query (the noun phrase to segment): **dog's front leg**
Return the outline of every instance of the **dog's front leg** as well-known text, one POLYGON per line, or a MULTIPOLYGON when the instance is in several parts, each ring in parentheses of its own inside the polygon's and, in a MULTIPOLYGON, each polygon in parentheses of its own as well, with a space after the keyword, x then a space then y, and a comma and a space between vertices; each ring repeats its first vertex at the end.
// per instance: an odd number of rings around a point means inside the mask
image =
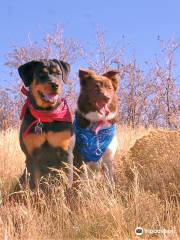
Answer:
POLYGON ((71 138, 68 148, 68 158, 67 160, 68 164, 66 174, 67 172, 67 187, 70 188, 72 187, 73 181, 73 161, 74 157, 73 152, 75 144, 75 136, 74 134, 71 138))
POLYGON ((36 186, 35 179, 35 172, 34 172, 36 168, 32 159, 31 156, 27 156, 26 159, 26 167, 23 172, 19 179, 17 184, 16 185, 14 189, 15 192, 19 192, 18 191, 27 189, 29 186, 32 191, 33 188, 34 190, 36 186))
POLYGON ((106 180, 107 178, 108 185, 109 185, 111 190, 113 191, 115 187, 114 179, 113 175, 114 169, 113 162, 114 158, 117 148, 118 144, 117 137, 115 136, 106 150, 103 155, 102 158, 103 169, 106 180))
POLYGON ((83 163, 82 168, 82 172, 80 176, 81 179, 87 181, 89 185, 89 181, 91 181, 97 179, 98 175, 99 171, 100 173, 100 168, 101 164, 100 161, 90 161, 83 163))
POLYGON ((113 159, 112 155, 111 150, 107 149, 103 156, 103 172, 108 184, 111 187, 109 188, 114 188, 114 184, 113 171, 114 173, 113 164, 113 159))
POLYGON ((29 173, 30 177, 29 184, 31 190, 33 191, 38 189, 40 180, 40 173, 39 164, 35 161, 31 161, 31 167, 29 173))

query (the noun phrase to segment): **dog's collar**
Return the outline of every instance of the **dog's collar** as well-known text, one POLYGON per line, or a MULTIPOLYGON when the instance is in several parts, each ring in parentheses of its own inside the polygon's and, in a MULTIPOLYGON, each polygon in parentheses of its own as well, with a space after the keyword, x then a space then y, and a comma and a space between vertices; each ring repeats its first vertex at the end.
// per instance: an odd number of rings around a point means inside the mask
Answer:
POLYGON ((73 124, 76 137, 76 143, 77 147, 85 162, 92 161, 98 161, 106 150, 113 138, 115 134, 115 124, 111 124, 108 128, 100 129, 97 133, 90 128, 83 128, 85 129, 80 128, 78 123, 77 116, 76 114, 75 116, 74 122, 73 124))
MULTIPOLYGON (((102 115, 101 114, 97 112, 96 116, 97 114, 97 119, 92 119, 92 116, 91 116, 87 114, 85 114, 78 109, 77 108, 77 113, 78 113, 83 116, 86 120, 90 121, 90 127, 92 131, 96 134, 104 127, 104 125, 109 127, 109 120, 113 119, 117 113, 118 112, 110 113, 109 114, 102 117, 102 115)), ((95 113, 96 113, 96 112, 92 112, 95 113)))
POLYGON ((41 123, 56 121, 67 122, 72 123, 72 117, 65 99, 61 99, 57 108, 52 110, 39 110, 35 109, 33 105, 31 104, 29 95, 29 91, 23 86, 21 90, 22 93, 27 97, 21 111, 20 117, 21 121, 24 117, 26 111, 28 108, 31 114, 34 118, 35 119, 26 129, 23 134, 23 137, 25 137, 33 125, 36 124, 37 128, 36 129, 41 125, 41 123))

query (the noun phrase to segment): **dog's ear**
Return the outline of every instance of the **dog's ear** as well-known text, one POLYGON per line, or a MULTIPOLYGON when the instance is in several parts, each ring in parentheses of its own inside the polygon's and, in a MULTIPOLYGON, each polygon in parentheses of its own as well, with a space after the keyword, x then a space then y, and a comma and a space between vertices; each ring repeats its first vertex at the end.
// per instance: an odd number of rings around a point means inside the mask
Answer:
POLYGON ((37 61, 33 61, 26 63, 20 66, 18 69, 19 74, 26 87, 29 87, 33 80, 33 78, 34 68, 37 63, 37 61))
POLYGON ((117 70, 111 70, 107 72, 102 75, 108 78, 112 81, 113 86, 116 92, 118 85, 117 73, 118 75, 119 73, 119 71, 117 70))
POLYGON ((60 60, 54 59, 52 60, 57 63, 60 67, 62 72, 62 79, 65 84, 68 82, 68 78, 70 71, 70 64, 69 64, 66 62, 60 60))
POLYGON ((87 79, 91 77, 91 76, 95 74, 94 72, 90 70, 80 69, 79 70, 79 74, 80 82, 81 86, 85 86, 86 82, 87 79))

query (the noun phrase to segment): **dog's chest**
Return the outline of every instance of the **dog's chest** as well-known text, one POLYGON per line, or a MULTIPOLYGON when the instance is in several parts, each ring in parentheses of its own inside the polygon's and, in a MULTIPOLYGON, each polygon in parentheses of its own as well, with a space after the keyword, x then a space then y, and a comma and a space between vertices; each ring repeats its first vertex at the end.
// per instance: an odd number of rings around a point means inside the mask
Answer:
POLYGON ((23 141, 28 153, 31 155, 35 149, 38 149, 46 143, 47 146, 50 146, 54 148, 60 148, 64 150, 64 151, 68 151, 68 149, 70 142, 71 136, 71 132, 67 130, 64 131, 56 132, 51 131, 45 132, 40 133, 42 134, 30 133, 23 139, 23 141))
POLYGON ((44 151, 45 148, 49 148, 56 149, 60 148, 64 151, 67 151, 70 143, 71 138, 73 134, 72 124, 70 123, 53 121, 55 122, 42 123, 41 126, 41 131, 36 132, 37 124, 33 124, 32 127, 31 124, 34 120, 31 115, 27 112, 21 126, 20 133, 20 140, 23 150, 25 146, 25 152, 28 152, 28 154, 32 155, 34 151, 34 150, 38 149, 44 151), (23 134, 30 125, 31 127, 25 136, 23 136, 23 134))

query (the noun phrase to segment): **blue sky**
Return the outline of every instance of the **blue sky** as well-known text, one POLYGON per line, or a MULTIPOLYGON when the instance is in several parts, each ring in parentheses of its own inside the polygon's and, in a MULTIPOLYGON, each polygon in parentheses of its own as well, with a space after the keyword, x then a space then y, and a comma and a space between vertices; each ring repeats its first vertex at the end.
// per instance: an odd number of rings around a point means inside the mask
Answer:
MULTIPOLYGON (((8 71, 4 66, 5 59, 4 55, 12 49, 12 45, 25 46, 27 41, 27 35, 30 34, 32 40, 38 40, 42 38, 45 32, 49 31, 53 31, 55 24, 64 24, 65 34, 68 37, 73 37, 81 41, 83 45, 88 45, 89 42, 93 42, 97 26, 104 31, 108 43, 116 44, 118 42, 121 46, 122 36, 131 44, 132 49, 134 48, 139 63, 143 66, 143 62, 147 60, 152 60, 159 48, 157 39, 157 35, 166 40, 173 36, 180 41, 180 0, 123 0, 93 0, 89 1, 81 0, 68 0, 64 1, 58 0, 33 0, 29 1, 23 0, 7 0, 1 1, 0 12, 0 28, 1 32, 0 51, 0 81, 8 76, 8 71)), ((176 58, 177 70, 180 75, 180 52, 176 58)))

